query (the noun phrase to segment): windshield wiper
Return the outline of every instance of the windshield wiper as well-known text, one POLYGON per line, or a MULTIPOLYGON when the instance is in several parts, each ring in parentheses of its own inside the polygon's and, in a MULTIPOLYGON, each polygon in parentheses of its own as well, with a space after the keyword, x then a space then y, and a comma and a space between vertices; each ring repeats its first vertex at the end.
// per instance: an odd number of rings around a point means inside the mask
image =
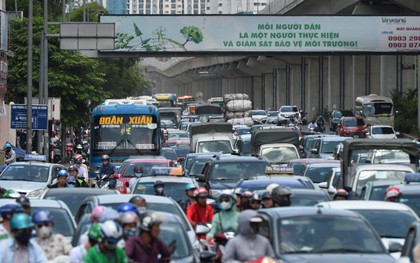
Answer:
POLYGON ((121 139, 119 143, 114 147, 108 155, 111 156, 115 150, 119 147, 124 140, 125 139, 121 139))
POLYGON ((131 145, 132 145, 139 155, 144 155, 144 153, 143 153, 137 148, 136 147, 134 144, 133 142, 132 144, 132 141, 128 139, 127 142, 131 145))

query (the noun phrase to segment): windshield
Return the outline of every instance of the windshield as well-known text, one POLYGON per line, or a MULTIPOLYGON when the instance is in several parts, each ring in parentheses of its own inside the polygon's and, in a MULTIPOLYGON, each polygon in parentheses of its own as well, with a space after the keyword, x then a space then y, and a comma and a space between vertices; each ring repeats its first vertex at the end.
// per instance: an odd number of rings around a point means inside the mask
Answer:
POLYGON ((400 199, 400 203, 402 203, 408 206, 419 216, 420 216, 420 194, 418 193, 409 193, 411 194, 406 194, 402 195, 400 199))
POLYGON ((321 146, 320 153, 328 153, 333 154, 335 151, 337 145, 343 142, 341 141, 331 141, 323 140, 321 146))
POLYGON ((356 192, 360 194, 363 187, 364 186, 365 186, 367 182, 373 181, 384 180, 397 180, 404 181, 405 175, 405 174, 411 172, 409 171, 405 171, 379 170, 368 170, 359 172, 356 188, 356 192))
POLYGON ((164 157, 169 160, 173 160, 177 161, 177 157, 175 151, 169 150, 163 150, 162 152, 164 157))
POLYGON ((387 117, 392 115, 392 112, 393 108, 391 103, 378 102, 376 103, 368 103, 364 105, 363 106, 363 114, 367 117, 377 116, 378 117, 382 116, 387 117))
POLYGON ((137 165, 138 166, 142 167, 143 171, 143 175, 141 176, 150 176, 152 172, 152 168, 155 167, 169 167, 168 163, 166 161, 163 163, 134 163, 129 165, 126 169, 122 175, 122 177, 135 177, 134 173, 134 169, 137 165))
POLYGON ((193 163, 191 167, 188 171, 188 176, 192 176, 201 174, 205 164, 207 160, 208 159, 196 159, 193 163))
POLYGON ((157 143, 159 136, 160 129, 157 128, 157 116, 149 115, 102 115, 94 117, 93 146, 93 150, 102 150, 113 151, 133 149, 146 150, 157 149, 158 147, 157 143))
POLYGON ((303 253, 307 254, 316 253, 386 253, 381 242, 376 236, 373 230, 361 218, 351 217, 322 215, 322 212, 317 215, 312 215, 290 217, 278 220, 278 233, 276 237, 280 246, 274 248, 282 254, 293 253, 303 253))
POLYGON ((197 152, 220 152, 224 154, 228 154, 232 153, 232 150, 231 145, 229 140, 219 140, 217 141, 203 141, 198 143, 197 152))
POLYGON ((327 176, 332 168, 333 167, 338 167, 337 165, 335 166, 327 166, 317 167, 309 166, 306 171, 304 175, 305 176, 310 178, 314 183, 318 183, 325 182, 327 177, 327 176))
POLYGON ((409 227, 416 219, 414 215, 408 211, 395 210, 368 210, 352 209, 359 213, 369 221, 378 233, 382 238, 399 238, 404 239, 409 227))
POLYGON ((189 136, 187 132, 169 132, 168 139, 169 140, 173 140, 181 138, 189 138, 189 136))
POLYGON ((269 111, 267 114, 268 116, 273 117, 277 117, 278 116, 278 112, 276 111, 269 111))
POLYGON ((266 112, 267 111, 259 110, 254 110, 253 112, 252 110, 252 115, 267 115, 266 112))
POLYGON ((384 163, 388 161, 403 162, 410 163, 410 158, 409 154, 401 150, 375 150, 368 152, 367 160, 371 162, 372 163, 384 163))
POLYGON ((213 171, 211 180, 216 181, 221 181, 226 180, 237 181, 241 179, 248 179, 253 176, 266 175, 266 170, 267 164, 264 162, 250 162, 246 163, 230 162, 222 162, 214 164, 213 171))
POLYGON ((0 175, 0 180, 7 181, 20 181, 41 182, 47 182, 49 175, 49 167, 45 166, 41 166, 32 164, 33 165, 12 165, 7 167, 0 175))
POLYGON ((372 134, 393 134, 395 133, 392 127, 372 127, 372 134))
POLYGON ((338 118, 338 119, 342 117, 342 113, 339 111, 335 111, 332 116, 334 118, 338 118))
MULTIPOLYGON (((194 184, 192 180, 190 181, 192 182, 164 182, 164 194, 169 197, 170 197, 176 201, 184 200, 188 199, 187 195, 185 193, 185 186, 189 183, 190 183, 194 184)), ((136 186, 135 191, 134 189, 134 194, 142 194, 155 195, 154 182, 139 182, 136 186)))
POLYGON ((299 158, 297 151, 292 147, 286 147, 288 146, 284 147, 279 147, 263 148, 261 152, 261 156, 265 158, 269 163, 274 164, 286 164, 290 162, 291 160, 299 158))
POLYGON ((281 108, 280 111, 281 112, 295 112, 299 111, 297 109, 297 107, 287 106, 285 106, 281 108))

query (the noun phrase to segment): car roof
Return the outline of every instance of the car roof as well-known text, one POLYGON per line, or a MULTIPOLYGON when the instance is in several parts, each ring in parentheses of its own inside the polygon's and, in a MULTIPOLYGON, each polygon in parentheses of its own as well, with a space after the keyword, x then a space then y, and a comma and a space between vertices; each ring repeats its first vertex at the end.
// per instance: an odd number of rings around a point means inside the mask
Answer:
POLYGON ((273 183, 276 183, 293 188, 297 188, 299 187, 303 188, 307 188, 305 182, 310 183, 312 186, 313 184, 308 177, 300 176, 280 175, 276 175, 278 176, 259 176, 258 178, 254 179, 244 180, 237 185, 236 187, 240 187, 244 188, 252 186, 266 186, 273 183))
POLYGON ((364 210, 388 210, 413 211, 406 205, 401 203, 393 202, 378 201, 374 201, 350 200, 344 201, 338 201, 322 202, 316 205, 322 207, 338 209, 353 209, 364 210))
MULTIPOLYGON (((128 203, 130 199, 134 196, 138 196, 139 195, 124 194, 122 195, 107 195, 93 196, 86 199, 95 199, 98 201, 99 205, 104 205, 116 203, 128 203)), ((173 199, 166 197, 151 195, 143 195, 142 193, 141 197, 145 198, 146 202, 157 203, 168 204, 172 204, 175 202, 173 199)))
POLYGON ((40 166, 44 166, 49 167, 53 165, 57 165, 62 166, 64 165, 59 164, 43 162, 38 162, 34 161, 32 162, 15 162, 9 165, 10 166, 24 165, 27 166, 25 165, 34 166, 32 165, 40 166))
POLYGON ((404 194, 420 194, 420 184, 418 183, 412 183, 408 184, 404 183, 399 183, 401 184, 395 184, 391 185, 394 186, 400 189, 403 195, 404 194))
POLYGON ((260 162, 269 163, 265 160, 254 156, 246 156, 228 155, 218 155, 217 157, 211 158, 214 160, 218 162, 260 162))
POLYGON ((336 167, 340 167, 341 165, 340 161, 338 160, 330 160, 332 161, 336 161, 334 162, 317 163, 309 163, 308 162, 307 167, 312 167, 310 168, 316 167, 314 168, 321 167, 332 167, 330 166, 336 167))
POLYGON ((146 158, 144 159, 132 159, 124 161, 130 164, 148 163, 168 163, 171 161, 165 158, 153 159, 146 158))
POLYGON ((146 177, 140 177, 137 183, 148 182, 154 182, 158 180, 162 181, 163 183, 167 182, 182 183, 191 183, 195 180, 189 177, 185 177, 167 176, 148 176, 146 177))
POLYGON ((261 214, 267 214, 273 218, 278 219, 292 217, 297 216, 322 215, 342 216, 345 217, 357 217, 362 218, 362 216, 356 212, 348 210, 344 210, 328 208, 316 207, 277 207, 275 208, 271 208, 261 209, 257 211, 261 214))
POLYGON ((388 185, 393 185, 403 183, 401 180, 376 180, 374 181, 370 181, 365 184, 367 185, 371 185, 373 187, 378 187, 388 185))
POLYGON ((305 164, 318 163, 336 163, 337 161, 340 162, 339 160, 324 159, 318 158, 301 158, 299 159, 294 159, 289 162, 290 164, 301 163, 305 164))
MULTIPOLYGON (((30 203, 31 207, 37 207, 56 208, 66 208, 68 209, 64 202, 60 200, 40 199, 30 199, 30 203)), ((17 204, 16 199, 0 199, 0 207, 7 204, 17 204)))
POLYGON ((363 119, 362 117, 358 116, 345 116, 341 118, 341 120, 345 120, 358 119, 358 120, 363 119))
POLYGON ((397 164, 361 164, 356 167, 356 171, 363 171, 376 170, 380 170, 393 171, 391 170, 400 171, 409 171, 414 172, 412 167, 408 166, 409 165, 397 164))
POLYGON ((94 188, 79 187, 77 188, 47 188, 46 191, 49 195, 53 195, 55 193, 72 193, 77 195, 78 193, 83 194, 89 194, 94 195, 101 194, 119 194, 119 191, 115 190, 108 189, 94 188))

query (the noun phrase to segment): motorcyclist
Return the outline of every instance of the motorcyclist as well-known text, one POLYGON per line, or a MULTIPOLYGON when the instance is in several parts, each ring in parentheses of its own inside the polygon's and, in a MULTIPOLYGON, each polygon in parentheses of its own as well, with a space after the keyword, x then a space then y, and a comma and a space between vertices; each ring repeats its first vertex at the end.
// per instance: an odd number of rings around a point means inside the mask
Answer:
POLYGON ((130 193, 133 193, 138 182, 139 178, 143 176, 143 168, 140 166, 135 166, 133 170, 134 174, 134 177, 129 180, 129 189, 130 193))
POLYGON ((231 190, 223 190, 220 195, 217 201, 221 210, 218 213, 214 215, 212 222, 212 226, 209 233, 205 236, 209 241, 213 238, 216 233, 223 232, 227 232, 231 231, 236 233, 238 226, 238 213, 236 210, 236 202, 231 190))
POLYGON ((185 187, 185 192, 187 197, 188 198, 184 200, 180 200, 179 203, 181 207, 184 211, 186 213, 188 206, 193 203, 196 203, 196 201, 194 197, 194 192, 196 188, 197 190, 197 186, 192 183, 188 183, 185 187))
POLYGON ((102 155, 101 160, 102 160, 102 164, 99 169, 99 176, 101 176, 106 175, 106 179, 109 180, 109 188, 111 189, 115 189, 116 181, 116 179, 112 178, 112 174, 113 175, 117 173, 117 169, 115 165, 110 162, 110 158, 109 156, 105 154, 106 155, 102 155))
POLYGON ((12 235, 12 232, 10 222, 14 214, 20 213, 24 212, 21 206, 17 204, 7 204, 0 207, 0 213, 2 220, 3 220, 1 225, 0 223, 0 241, 1 241, 8 238, 12 235))
POLYGON ((18 213, 13 216, 10 222, 11 231, 13 236, 4 241, 0 242, 0 262, 3 263, 17 262, 22 263, 47 263, 48 261, 46 256, 42 248, 37 244, 35 240, 31 240, 33 228, 34 226, 30 218, 27 214, 23 213, 18 213))
POLYGON ((274 257, 274 251, 268 239, 259 234, 259 226, 262 222, 262 218, 258 215, 257 211, 248 209, 240 213, 238 219, 238 234, 227 243, 222 259, 222 262, 246 262, 255 260, 263 256, 274 257))
POLYGON ((57 182, 53 184, 48 186, 48 188, 64 188, 68 187, 67 183, 67 179, 69 175, 69 174, 67 170, 60 170, 57 174, 57 182))
POLYGON ((125 254, 123 249, 117 246, 117 242, 118 243, 122 237, 122 230, 119 224, 113 220, 109 220, 104 222, 101 226, 101 237, 98 244, 88 250, 84 259, 84 263, 110 262, 117 263, 128 263, 128 260, 125 254))
POLYGON ((164 184, 161 180, 156 180, 154 183, 154 187, 156 197, 157 196, 165 196, 164 191, 164 184))
POLYGON ((162 221, 156 213, 150 212, 145 212, 140 215, 139 220, 139 227, 140 233, 133 237, 128 240, 125 247, 125 251, 129 259, 135 262, 162 263, 169 263, 171 259, 171 254, 169 249, 162 240, 158 237, 160 230, 160 225, 162 221))
POLYGON ((307 127, 309 131, 316 131, 314 130, 318 127, 315 121, 316 120, 311 120, 311 121, 308 125, 307 127))
POLYGON ((187 209, 187 217, 190 222, 194 228, 199 224, 204 224, 211 223, 213 219, 213 211, 212 207, 208 204, 207 205, 208 192, 205 188, 201 187, 198 187, 194 192, 194 197, 196 201, 196 203, 190 205, 187 209))
POLYGON ((69 259, 70 263, 82 263, 84 262, 84 258, 88 250, 99 242, 101 233, 101 225, 97 223, 90 226, 87 236, 88 236, 88 241, 83 243, 80 245, 75 247, 70 251, 69 255, 69 259))
POLYGON ((258 194, 259 193, 252 193, 252 195, 249 199, 249 204, 251 209, 256 210, 260 209, 261 207, 261 200, 258 194))
POLYGON ((323 132, 324 130, 325 123, 325 119, 321 113, 317 118, 316 121, 317 127, 317 131, 319 132, 323 132))
POLYGON ((262 201, 262 208, 270 208, 274 206, 273 199, 272 201, 271 193, 270 193, 267 191, 265 191, 262 195, 261 197, 262 201))
POLYGON ((36 241, 39 246, 43 249, 46 256, 49 261, 53 260, 57 257, 61 255, 68 255, 72 247, 70 243, 63 235, 59 234, 54 234, 53 229, 54 223, 52 214, 47 210, 38 210, 33 216, 32 220, 35 225, 36 235, 36 241))
POLYGON ((135 208, 136 212, 130 211, 128 211, 124 213, 120 213, 120 216, 119 221, 121 225, 122 229, 122 239, 119 241, 118 246, 125 248, 126 243, 129 238, 135 236, 139 234, 138 226, 138 222, 139 220, 137 214, 137 209, 135 208))
POLYGON ((348 200, 349 196, 348 192, 344 189, 338 189, 336 193, 334 195, 333 200, 337 201, 340 200, 348 200))
POLYGON ((89 187, 89 186, 85 181, 84 179, 78 177, 78 170, 76 166, 75 165, 71 165, 68 169, 69 177, 68 175, 67 181, 71 180, 70 179, 70 177, 74 178, 75 183, 75 187, 89 187))
POLYGON ((271 193, 274 205, 274 207, 286 207, 291 205, 291 200, 290 198, 292 194, 292 190, 288 187, 287 187, 280 185, 278 186, 272 190, 272 193, 271 193))
POLYGON ((253 193, 250 191, 243 191, 241 194, 241 211, 243 211, 247 209, 252 209, 250 203, 250 198, 252 197, 253 193))
POLYGON ((135 205, 137 209, 137 211, 139 215, 146 211, 146 207, 147 209, 147 204, 146 199, 139 195, 136 195, 131 198, 130 197, 129 203, 131 203, 135 205))
POLYGON ((77 154, 75 155, 74 164, 75 162, 74 166, 77 168, 78 174, 77 178, 82 179, 87 183, 89 178, 88 177, 88 173, 87 166, 83 164, 83 158, 81 154, 77 154))
POLYGON ((12 146, 11 144, 7 142, 3 147, 3 149, 5 152, 6 156, 5 160, 5 164, 8 165, 12 163, 16 162, 16 154, 14 150, 13 151, 12 146))

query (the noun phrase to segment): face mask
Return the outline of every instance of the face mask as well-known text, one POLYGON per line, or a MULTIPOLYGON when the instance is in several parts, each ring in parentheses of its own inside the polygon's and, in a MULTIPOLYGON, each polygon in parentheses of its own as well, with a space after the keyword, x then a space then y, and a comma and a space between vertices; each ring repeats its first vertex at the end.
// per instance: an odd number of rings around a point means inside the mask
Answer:
POLYGON ((251 231, 252 234, 256 234, 259 233, 259 223, 250 223, 251 231))
POLYGON ((163 192, 163 188, 161 187, 160 187, 156 188, 156 189, 158 193, 162 193, 163 192))
POLYGON ((135 173, 135 176, 138 178, 142 176, 142 173, 135 173))
POLYGON ((146 207, 138 207, 137 210, 139 214, 144 213, 146 211, 146 207))
POLYGON ((221 202, 220 204, 220 208, 223 210, 229 210, 231 206, 229 202, 221 202))
POLYGON ((29 242, 32 237, 32 233, 22 233, 18 235, 15 235, 15 237, 16 241, 25 246, 27 246, 29 242))
POLYGON ((124 229, 123 231, 123 235, 126 237, 135 236, 139 234, 139 231, 135 229, 124 229))
POLYGON ((106 164, 107 166, 109 162, 108 161, 104 161, 102 164, 106 166, 106 164))
POLYGON ((105 248, 112 251, 116 249, 117 245, 117 243, 111 243, 106 240, 105 240, 104 244, 105 248))
POLYGON ((42 239, 45 239, 51 236, 52 232, 52 227, 48 226, 43 226, 37 230, 37 236, 42 239))

